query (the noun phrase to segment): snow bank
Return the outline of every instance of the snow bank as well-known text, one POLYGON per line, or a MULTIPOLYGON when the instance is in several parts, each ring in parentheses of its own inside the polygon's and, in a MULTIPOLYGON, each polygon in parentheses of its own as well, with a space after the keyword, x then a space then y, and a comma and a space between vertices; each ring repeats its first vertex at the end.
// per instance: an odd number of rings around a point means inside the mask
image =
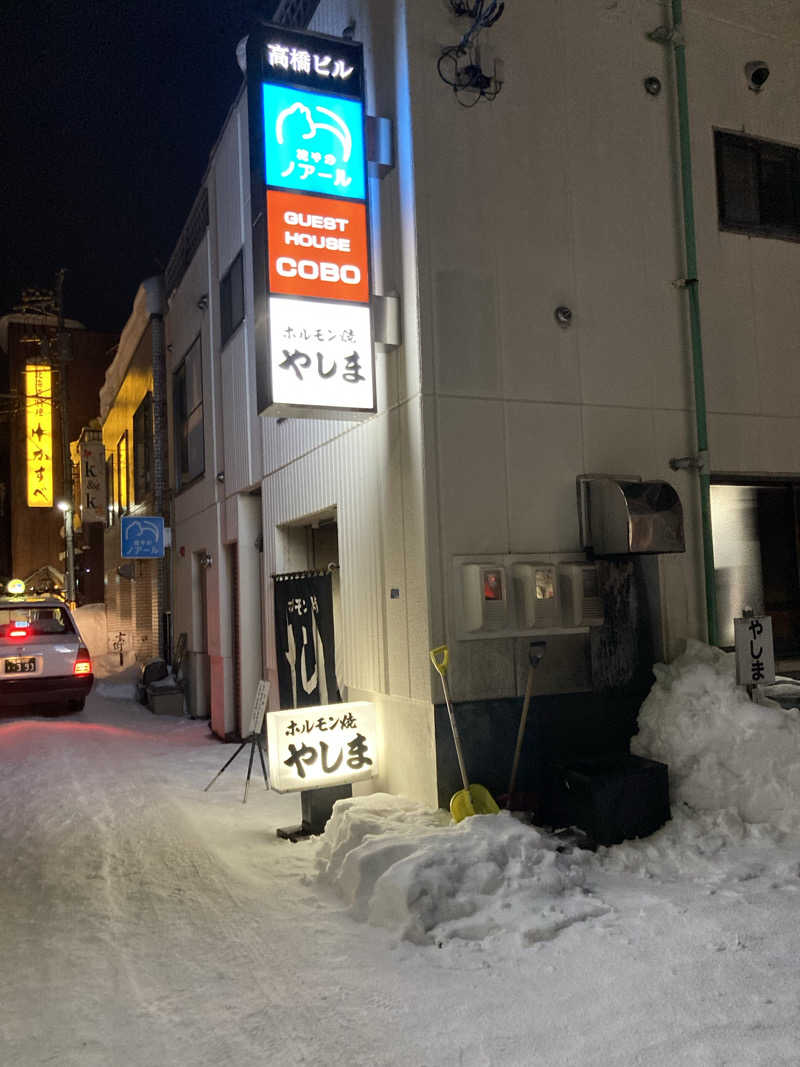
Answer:
POLYGON ((84 605, 76 608, 73 613, 80 633, 93 659, 104 655, 108 652, 107 633, 106 608, 104 603, 84 605))
POLYGON ((474 816, 454 825, 445 812, 427 809, 406 798, 379 794, 337 801, 317 853, 318 878, 337 889, 354 918, 391 929, 401 938, 419 944, 442 944, 455 938, 477 941, 505 931, 514 933, 524 945, 549 940, 572 924, 608 910, 581 888, 588 855, 561 849, 561 844, 503 812, 498 816, 474 816))
POLYGON ((140 669, 138 665, 120 668, 118 654, 114 653, 103 657, 93 663, 96 678, 93 689, 95 695, 114 700, 136 700, 136 689, 140 674, 140 669))
POLYGON ((640 711, 638 735, 632 741, 632 751, 668 763, 673 804, 686 805, 692 812, 722 814, 729 832, 739 820, 746 824, 761 824, 780 832, 800 831, 800 712, 796 709, 785 709, 773 703, 753 704, 744 689, 735 684, 735 656, 690 640, 685 653, 670 665, 655 665, 656 682, 640 711))

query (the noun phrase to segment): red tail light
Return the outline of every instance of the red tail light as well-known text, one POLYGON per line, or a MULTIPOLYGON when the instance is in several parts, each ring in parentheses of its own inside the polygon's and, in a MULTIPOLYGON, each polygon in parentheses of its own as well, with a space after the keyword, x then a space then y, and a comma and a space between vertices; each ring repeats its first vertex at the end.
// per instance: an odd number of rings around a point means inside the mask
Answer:
POLYGON ((92 661, 88 650, 85 646, 81 646, 78 651, 77 657, 73 667, 73 675, 84 675, 92 673, 92 661))
POLYGON ((8 632, 8 636, 12 638, 24 638, 28 636, 28 632, 27 628, 16 627, 8 632))

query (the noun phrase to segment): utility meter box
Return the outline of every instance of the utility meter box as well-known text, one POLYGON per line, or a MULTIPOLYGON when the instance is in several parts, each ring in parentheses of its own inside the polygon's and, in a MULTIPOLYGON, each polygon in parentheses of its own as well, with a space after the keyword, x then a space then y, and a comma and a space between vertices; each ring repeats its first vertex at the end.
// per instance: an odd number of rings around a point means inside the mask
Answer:
POLYGON ((586 633, 589 627, 603 624, 603 615, 596 566, 571 554, 526 555, 506 554, 493 556, 457 557, 453 559, 451 599, 456 639, 503 638, 548 633, 553 634, 586 633))
POLYGON ((464 563, 461 569, 462 626, 469 634, 476 634, 506 630, 508 626, 508 594, 506 568, 502 564, 491 562, 486 563, 464 563))
POLYGON ((561 626, 558 591, 557 566, 552 563, 533 561, 512 564, 516 623, 518 628, 524 631, 551 626, 561 626))
POLYGON ((599 626, 604 623, 604 612, 599 590, 598 570, 594 564, 580 563, 562 563, 559 567, 559 582, 562 625, 566 627, 599 626))

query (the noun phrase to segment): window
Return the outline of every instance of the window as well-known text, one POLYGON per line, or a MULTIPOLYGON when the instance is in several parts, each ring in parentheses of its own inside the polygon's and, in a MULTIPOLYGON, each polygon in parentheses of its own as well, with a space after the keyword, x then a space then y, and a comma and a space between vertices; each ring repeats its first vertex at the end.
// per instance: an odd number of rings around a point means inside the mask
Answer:
POLYGON ((749 606, 757 613, 772 616, 776 657, 797 657, 800 653, 800 482, 790 481, 732 478, 716 480, 711 487, 711 503, 719 643, 730 648, 734 643, 733 619, 742 616, 742 609, 749 606))
POLYGON ((111 453, 106 462, 106 489, 107 511, 107 526, 111 527, 115 524, 116 512, 115 483, 114 455, 111 453))
POLYGON ((188 351, 180 367, 175 371, 173 379, 173 394, 175 449, 175 471, 178 490, 204 473, 204 444, 201 345, 199 335, 188 351))
POLYGON ((221 329, 221 343, 223 347, 244 318, 243 260, 241 251, 236 257, 220 283, 221 329))
POLYGON ((148 392, 135 412, 133 418, 133 481, 134 503, 141 504, 152 490, 153 436, 153 402, 152 393, 148 392))
POLYGON ((128 512, 130 504, 129 486, 128 433, 126 430, 119 440, 117 446, 117 465, 118 499, 119 513, 124 515, 128 512))
POLYGON ((800 240, 800 148, 715 130, 715 151, 717 176, 719 225, 721 229, 748 234, 800 240))

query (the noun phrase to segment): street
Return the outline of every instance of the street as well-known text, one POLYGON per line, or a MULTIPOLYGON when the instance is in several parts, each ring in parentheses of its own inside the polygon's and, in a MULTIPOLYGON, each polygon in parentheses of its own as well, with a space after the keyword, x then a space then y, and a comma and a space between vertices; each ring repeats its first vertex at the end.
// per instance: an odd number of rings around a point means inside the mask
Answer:
MULTIPOLYGON (((11 1067, 140 1067, 265 1064, 431 1067, 523 1067, 702 1064, 794 1064, 798 1057, 796 1009, 800 994, 795 962, 800 943, 795 916, 800 883, 792 842, 725 839, 725 823, 674 823, 651 840, 581 856, 587 876, 582 913, 563 920, 563 896, 533 896, 507 865, 506 888, 485 886, 478 895, 512 917, 508 930, 489 922, 437 943, 413 944, 390 929, 355 920, 338 895, 315 875, 319 840, 292 845, 276 838, 275 829, 299 821, 299 799, 267 792, 254 776, 246 806, 241 803, 247 749, 206 794, 202 789, 235 749, 211 738, 206 722, 155 716, 135 702, 98 695, 97 686, 83 713, 59 719, 5 715, 0 722, 2 822, 0 1062, 11 1067)), ((465 876, 435 857, 406 888, 403 907, 424 907, 426 892, 443 915, 460 910, 465 876)), ((363 866, 349 868, 350 882, 371 875, 363 866)))

